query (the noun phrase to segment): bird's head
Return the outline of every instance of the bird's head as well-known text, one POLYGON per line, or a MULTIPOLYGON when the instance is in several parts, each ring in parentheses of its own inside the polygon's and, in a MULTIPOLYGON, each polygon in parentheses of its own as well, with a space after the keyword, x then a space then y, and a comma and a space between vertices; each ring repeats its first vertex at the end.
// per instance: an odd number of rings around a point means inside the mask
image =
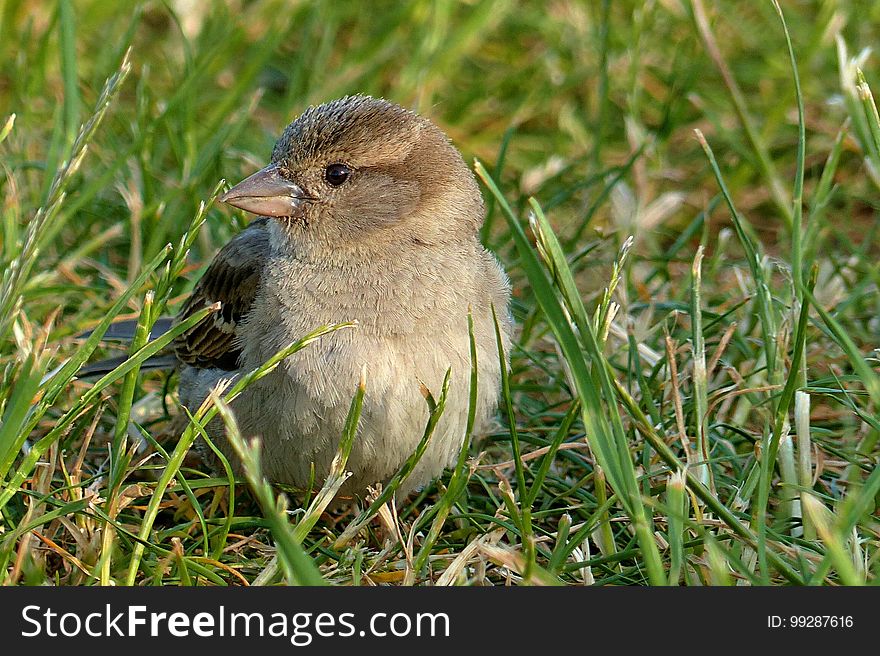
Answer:
POLYGON ((297 240, 318 237, 324 242, 356 245, 364 242, 408 239, 426 244, 474 237, 483 218, 482 198, 473 175, 447 137, 430 121, 385 100, 360 95, 347 97, 310 108, 288 125, 274 147, 270 164, 227 191, 219 200, 255 214, 276 218, 297 240))

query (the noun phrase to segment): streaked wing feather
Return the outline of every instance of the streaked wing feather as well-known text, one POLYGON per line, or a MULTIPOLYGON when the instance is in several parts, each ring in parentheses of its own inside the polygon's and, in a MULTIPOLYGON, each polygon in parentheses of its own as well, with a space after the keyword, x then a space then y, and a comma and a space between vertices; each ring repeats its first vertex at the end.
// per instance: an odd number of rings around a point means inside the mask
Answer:
POLYGON ((210 315, 175 340, 173 346, 177 358, 183 363, 201 368, 235 369, 241 350, 236 342, 237 328, 250 309, 260 281, 262 270, 268 255, 269 241, 267 226, 269 219, 257 219, 224 246, 215 257, 177 317, 178 322, 200 309, 219 301, 221 305, 220 310, 210 315))

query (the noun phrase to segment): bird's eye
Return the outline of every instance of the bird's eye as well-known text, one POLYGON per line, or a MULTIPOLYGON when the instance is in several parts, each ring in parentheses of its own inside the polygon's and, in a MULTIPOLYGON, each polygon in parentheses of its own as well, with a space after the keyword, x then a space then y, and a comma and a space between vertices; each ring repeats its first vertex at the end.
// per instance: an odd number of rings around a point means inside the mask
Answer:
POLYGON ((347 165, 337 163, 328 166, 325 171, 325 178, 330 185, 334 186, 340 186, 347 180, 351 173, 351 169, 347 165))

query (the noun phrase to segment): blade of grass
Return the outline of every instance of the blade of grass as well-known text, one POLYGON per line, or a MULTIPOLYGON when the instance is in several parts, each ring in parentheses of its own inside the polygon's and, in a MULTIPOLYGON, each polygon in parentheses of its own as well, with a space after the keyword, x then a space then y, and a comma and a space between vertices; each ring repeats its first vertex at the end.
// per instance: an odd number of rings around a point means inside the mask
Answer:
MULTIPOLYGON (((474 325, 472 312, 468 311, 469 350, 471 367, 469 383, 469 394, 468 415, 465 436, 447 491, 437 502, 433 520, 428 532, 423 541, 413 565, 414 572, 418 575, 424 570, 433 547, 441 533, 444 524, 453 506, 464 491, 469 477, 466 472, 467 461, 476 415, 478 384, 478 369, 476 344, 474 334, 474 325)), ((507 366, 504 358, 499 356, 502 370, 507 366)))
POLYGON ((666 493, 667 497, 668 537, 670 552, 670 561, 668 577, 668 585, 673 586, 678 586, 685 564, 684 540, 685 536, 685 522, 688 516, 688 498, 686 492, 685 476, 682 471, 675 471, 667 477, 666 493))
POLYGON ((692 340, 693 356, 693 388, 695 440, 695 449, 698 455, 698 464, 693 468, 696 477, 710 490, 714 490, 714 480, 710 464, 707 422, 708 406, 708 389, 701 303, 701 268, 703 256, 703 245, 698 250, 691 269, 691 309, 692 340))
POLYGON ((66 195, 66 191, 86 154, 88 145, 117 95, 131 68, 129 51, 127 51, 116 73, 107 80, 90 118, 80 130, 71 148, 69 159, 55 174, 50 185, 46 203, 40 207, 28 225, 26 236, 16 257, 6 265, 0 285, 0 338, 4 338, 14 315, 13 310, 22 295, 25 284, 33 268, 36 256, 49 233, 56 228, 53 224, 58 215, 66 195))
MULTIPOLYGON (((40 380, 43 396, 22 419, 22 423, 18 424, 4 422, 0 429, 0 481, 4 480, 23 442, 40 420, 54 403, 61 392, 68 385, 75 374, 97 348, 104 333, 134 293, 142 286, 168 253, 167 248, 150 262, 138 278, 116 301, 77 353, 56 370, 50 380, 40 380)), ((54 429, 41 442, 50 437, 57 437, 84 408, 83 398, 58 421, 54 429)), ((8 489, 0 493, 0 509, 8 502, 8 489)), ((96 394, 89 396, 89 400, 98 396, 96 394)))
POLYGON ((525 483, 525 474, 519 438, 516 425, 516 417, 510 387, 510 380, 506 364, 508 360, 505 351, 501 332, 496 311, 493 304, 492 312, 501 373, 501 394, 506 412, 519 499, 519 509, 516 508, 515 501, 511 493, 510 500, 511 519, 520 527, 525 565, 523 576, 525 581, 530 580, 535 563, 535 546, 531 515, 530 492, 525 483))
POLYGON ((293 532, 294 538, 301 543, 315 525, 349 475, 345 470, 357 432, 366 392, 366 369, 364 369, 357 389, 350 405, 337 453, 332 461, 329 474, 321 490, 317 493, 301 519, 297 523, 293 532))
POLYGON ((429 408, 429 417, 422 437, 414 452, 408 458, 374 501, 353 520, 349 524, 333 544, 334 550, 339 550, 345 547, 368 521, 379 512, 383 505, 392 499, 394 493, 413 471, 424 453, 439 421, 444 411, 449 388, 451 369, 448 369, 444 377, 439 399, 435 402, 431 394, 426 388, 422 390, 429 408))
POLYGON ((602 354, 564 258, 560 256, 562 250, 534 198, 530 202, 535 216, 540 225, 545 249, 552 258, 553 274, 566 298, 574 308, 573 315, 587 351, 591 357, 594 371, 600 381, 603 395, 609 402, 603 405, 571 325, 557 299, 550 282, 519 222, 514 215, 508 203, 482 165, 477 161, 474 166, 477 174, 495 197, 506 219, 534 294, 539 303, 571 369, 572 378, 582 404, 582 416, 592 448, 631 520, 644 555, 649 578, 653 584, 660 585, 665 581, 658 549, 648 523, 635 475, 635 468, 629 453, 606 360, 602 354), (611 426, 606 419, 610 414, 611 426))
MULTIPOLYGON (((193 420, 183 432, 158 482, 144 515, 138 535, 139 540, 132 553, 126 584, 134 585, 136 580, 141 558, 160 507, 161 500, 171 480, 175 476, 200 429, 195 428, 197 424, 204 428, 218 412, 217 407, 208 403, 209 398, 198 410, 193 420)), ((223 401, 229 404, 246 388, 272 371, 285 359, 325 335, 343 328, 352 327, 351 322, 342 324, 332 324, 319 328, 279 351, 258 368, 240 377, 229 386, 223 397, 223 401)))
POLYGON ((700 130, 695 130, 695 134, 707 157, 723 196, 729 209, 737 235, 742 246, 757 290, 757 310, 762 336, 762 343, 765 355, 768 379, 772 385, 781 384, 781 375, 776 347, 777 339, 777 325, 769 288, 756 244, 752 236, 753 230, 738 212, 722 175, 713 151, 700 130))
POLYGON ((72 0, 60 0, 58 7, 59 11, 59 16, 58 20, 61 63, 61 69, 64 91, 63 107, 66 136, 68 145, 73 143, 79 126, 80 99, 78 87, 77 72, 76 41, 76 20, 72 0))
POLYGON ((276 498, 271 486, 263 476, 261 462, 261 439, 253 438, 248 444, 242 437, 231 409, 214 389, 206 402, 212 404, 223 420, 225 426, 227 439, 239 457, 247 480, 270 525, 277 547, 277 552, 288 583, 294 585, 321 586, 324 582, 320 572, 294 535, 294 531, 288 521, 286 499, 282 496, 276 498))
POLYGON ((690 0, 694 23, 710 57, 720 72, 732 101, 738 118, 749 143, 757 157, 758 167, 766 182, 772 199, 777 209, 788 225, 792 225, 791 202, 788 198, 774 165, 768 149, 755 126, 749 111, 743 94, 725 61, 721 53, 711 29, 702 0, 690 0))

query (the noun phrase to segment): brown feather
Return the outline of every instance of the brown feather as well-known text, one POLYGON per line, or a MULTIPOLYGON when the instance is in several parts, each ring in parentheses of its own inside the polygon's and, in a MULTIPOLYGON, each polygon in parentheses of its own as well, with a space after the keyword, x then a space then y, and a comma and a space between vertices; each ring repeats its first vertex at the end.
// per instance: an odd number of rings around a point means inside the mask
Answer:
POLYGON ((238 326, 250 310, 268 254, 269 246, 268 219, 262 218, 253 222, 224 246, 215 257, 175 320, 182 321, 200 309, 217 302, 221 304, 220 310, 210 315, 174 340, 173 347, 177 358, 182 362, 198 368, 218 368, 228 370, 235 370, 241 350, 236 340, 238 326))

